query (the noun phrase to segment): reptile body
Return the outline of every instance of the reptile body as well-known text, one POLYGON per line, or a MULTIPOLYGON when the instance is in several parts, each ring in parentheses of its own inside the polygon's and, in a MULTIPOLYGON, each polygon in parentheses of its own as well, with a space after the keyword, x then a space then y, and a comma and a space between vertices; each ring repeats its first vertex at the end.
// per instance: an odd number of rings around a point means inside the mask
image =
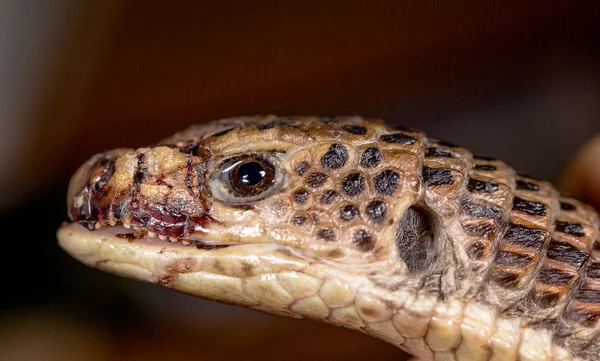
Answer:
POLYGON ((465 148, 427 137, 419 130, 393 127, 378 120, 349 117, 326 118, 308 117, 282 118, 271 116, 228 119, 192 127, 148 148, 114 150, 94 156, 73 175, 68 192, 69 223, 58 229, 59 244, 76 259, 108 272, 169 287, 189 294, 287 316, 317 319, 361 331, 395 345, 422 360, 503 361, 600 360, 600 264, 599 215, 589 206, 561 196, 550 183, 518 174, 501 160, 474 156, 465 148))

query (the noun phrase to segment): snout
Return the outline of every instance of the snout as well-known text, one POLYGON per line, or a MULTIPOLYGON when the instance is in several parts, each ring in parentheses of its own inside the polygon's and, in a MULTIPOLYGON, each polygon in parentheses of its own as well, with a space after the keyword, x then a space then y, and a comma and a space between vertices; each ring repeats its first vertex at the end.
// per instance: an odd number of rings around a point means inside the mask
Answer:
POLYGON ((115 160, 121 155, 132 152, 132 149, 116 149, 108 152, 97 154, 92 157, 78 168, 72 177, 68 186, 67 197, 68 215, 72 221, 86 221, 97 220, 96 213, 92 204, 93 200, 97 200, 101 199, 104 188, 114 169, 115 160))

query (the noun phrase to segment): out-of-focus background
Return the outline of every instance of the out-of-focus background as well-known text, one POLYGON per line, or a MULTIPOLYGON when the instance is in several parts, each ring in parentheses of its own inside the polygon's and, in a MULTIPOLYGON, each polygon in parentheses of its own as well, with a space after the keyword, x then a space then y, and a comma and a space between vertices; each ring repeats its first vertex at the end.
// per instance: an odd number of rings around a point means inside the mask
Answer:
POLYGON ((145 1, 7 0, 0 3, 0 207, 2 296, 0 300, 0 360, 281 360, 400 360, 404 355, 389 345, 349 331, 307 321, 288 320, 185 296, 172 291, 107 275, 76 263, 56 246, 55 229, 66 219, 65 194, 69 177, 78 165, 94 153, 120 146, 136 147, 148 144, 188 125, 217 118, 249 114, 354 114, 381 117, 391 122, 417 127, 483 154, 498 156, 522 171, 554 180, 575 150, 600 128, 600 2, 503 1, 466 3, 431 1, 232 1, 145 1))

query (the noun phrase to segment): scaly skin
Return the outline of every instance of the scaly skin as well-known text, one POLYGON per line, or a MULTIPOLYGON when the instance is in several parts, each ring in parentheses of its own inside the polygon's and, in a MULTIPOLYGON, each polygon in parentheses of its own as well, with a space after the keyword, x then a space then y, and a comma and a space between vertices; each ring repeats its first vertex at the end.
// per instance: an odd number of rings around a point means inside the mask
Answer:
POLYGON ((169 287, 189 294, 287 316, 314 318, 360 331, 395 345, 423 360, 511 361, 597 360, 600 347, 600 248, 598 244, 598 215, 589 206, 561 197, 549 183, 518 175, 500 160, 474 156, 464 148, 428 138, 418 130, 389 127, 382 122, 355 117, 325 118, 279 118, 270 116, 228 119, 191 128, 149 148, 116 150, 93 157, 74 174, 67 194, 71 221, 58 230, 59 245, 78 260, 108 272, 169 287), (261 177, 252 181, 251 171, 262 170, 261 177))

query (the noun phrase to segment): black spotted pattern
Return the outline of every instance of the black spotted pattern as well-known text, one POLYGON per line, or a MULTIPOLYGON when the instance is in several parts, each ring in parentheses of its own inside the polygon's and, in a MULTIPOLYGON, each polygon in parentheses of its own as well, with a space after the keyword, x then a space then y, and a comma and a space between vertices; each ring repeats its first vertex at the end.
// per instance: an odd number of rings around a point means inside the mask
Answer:
POLYGON ((295 173, 300 176, 304 176, 309 168, 310 168, 310 164, 306 161, 302 161, 297 164, 294 169, 295 173))
POLYGON ((349 158, 349 154, 345 146, 336 143, 331 145, 327 152, 321 157, 321 164, 323 168, 331 170, 336 169, 343 167, 349 158))
POLYGON ((520 180, 518 180, 517 179, 516 184, 517 189, 523 190, 538 191, 540 190, 540 186, 534 183, 520 180))
POLYGON ((373 249, 375 244, 373 236, 366 230, 360 229, 354 233, 353 238, 353 242, 357 248, 363 251, 369 251, 373 249))
POLYGON ((363 153, 361 157, 360 163, 362 167, 367 168, 373 168, 379 165, 383 159, 381 152, 378 148, 372 147, 368 147, 363 153))
POLYGON ((320 203, 324 205, 328 205, 334 202, 337 197, 337 192, 333 190, 326 190, 321 196, 319 200, 320 203))
POLYGON ((450 151, 437 147, 428 147, 426 151, 425 156, 428 157, 440 157, 451 158, 455 158, 454 154, 450 151))
POLYGON ((522 268, 532 263, 534 259, 531 255, 522 253, 518 253, 507 251, 499 251, 496 257, 495 263, 499 265, 504 266, 515 268, 522 268))
POLYGON ((531 201, 523 199, 519 197, 515 197, 513 203, 512 209, 524 212, 532 215, 539 216, 543 216, 547 215, 547 211, 545 205, 539 202, 531 201))
POLYGON ((470 202, 464 202, 462 205, 462 213, 470 217, 477 218, 486 218, 493 219, 499 221, 502 217, 502 212, 501 208, 493 206, 484 205, 470 202))
POLYGON ((350 196, 358 196, 364 191, 366 184, 364 177, 359 173, 351 173, 343 179, 341 183, 342 187, 342 191, 345 195, 350 196))
POLYGON ((454 179, 450 170, 448 169, 435 168, 423 167, 423 177, 426 185, 430 187, 435 186, 447 185, 451 185, 454 183, 454 179))
POLYGON ((357 135, 363 135, 367 133, 367 128, 363 126, 357 125, 343 125, 342 128, 345 131, 352 134, 357 135))
POLYGON ((302 189, 295 192, 293 197, 295 202, 299 204, 303 204, 307 202, 309 198, 309 194, 307 190, 303 189, 302 189))
POLYGON ((417 140, 413 137, 402 133, 394 133, 390 134, 382 135, 380 138, 381 141, 387 143, 397 144, 410 145, 414 144, 417 140))
POLYGON ((496 181, 492 181, 488 182, 480 180, 474 179, 470 179, 467 187, 470 192, 479 192, 491 194, 499 190, 499 185, 496 181))
POLYGON ((370 219, 374 222, 378 224, 382 223, 385 217, 386 213, 386 209, 387 207, 385 202, 379 200, 375 200, 368 203, 365 209, 365 212, 370 219))
POLYGON ((301 226, 305 224, 307 220, 306 216, 298 215, 299 216, 294 216, 292 219, 292 223, 297 226, 301 226))
POLYGON ((319 172, 314 172, 309 176, 307 180, 307 184, 310 188, 314 188, 315 189, 319 188, 325 183, 327 179, 327 175, 323 173, 319 172))
POLYGON ((548 258, 562 263, 568 264, 578 269, 586 262, 590 255, 586 252, 578 249, 571 244, 562 242, 552 241, 549 246, 546 253, 548 258))
POLYGON ((317 232, 317 236, 322 239, 326 241, 334 241, 335 239, 335 233, 334 231, 330 229, 324 228, 325 229, 321 229, 317 232))
POLYGON ((388 196, 392 194, 397 188, 399 183, 400 177, 398 173, 392 170, 384 170, 376 175, 373 179, 373 186, 377 193, 388 196))
POLYGON ((340 218, 345 221, 349 221, 355 218, 359 213, 359 211, 357 207, 351 204, 345 206, 340 209, 340 218))
POLYGON ((563 286, 568 285, 573 278, 574 278, 574 274, 564 271, 558 269, 548 268, 544 268, 540 270, 538 278, 540 282, 551 285, 559 286, 563 286))
POLYGON ((561 221, 556 221, 555 225, 555 229, 559 232, 560 232, 576 236, 576 237, 580 237, 585 236, 585 232, 583 227, 581 224, 561 221))
POLYGON ((541 251, 546 240, 549 235, 547 231, 540 229, 527 227, 513 223, 510 223, 508 228, 503 238, 510 243, 518 245, 537 251, 541 251))

